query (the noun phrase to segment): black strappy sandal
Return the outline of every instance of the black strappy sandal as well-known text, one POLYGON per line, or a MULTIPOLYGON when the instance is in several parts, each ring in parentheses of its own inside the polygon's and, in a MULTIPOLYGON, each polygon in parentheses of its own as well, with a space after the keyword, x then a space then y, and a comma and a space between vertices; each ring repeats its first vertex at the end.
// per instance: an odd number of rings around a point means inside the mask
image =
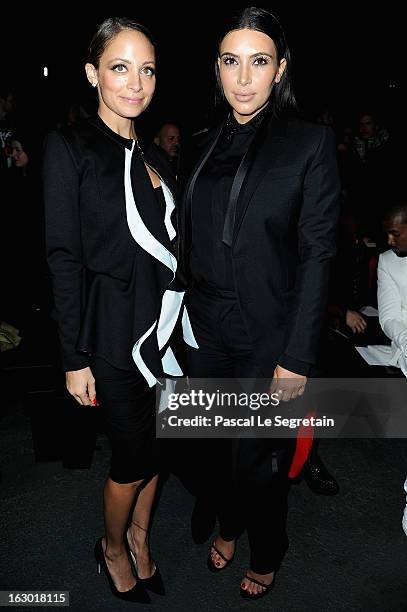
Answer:
POLYGON ((275 582, 275 575, 272 582, 268 585, 265 584, 245 574, 245 578, 250 581, 264 588, 264 590, 254 594, 251 594, 246 590, 240 587, 240 594, 243 599, 252 600, 258 599, 267 595, 273 589, 275 582))
POLYGON ((214 573, 217 573, 227 568, 232 562, 234 558, 235 553, 233 553, 233 555, 230 559, 226 558, 222 552, 217 548, 214 542, 213 542, 211 546, 211 550, 213 548, 218 555, 225 561, 225 565, 221 567, 216 567, 213 562, 212 559, 211 555, 211 551, 210 549, 209 554, 207 560, 207 565, 209 570, 214 573))

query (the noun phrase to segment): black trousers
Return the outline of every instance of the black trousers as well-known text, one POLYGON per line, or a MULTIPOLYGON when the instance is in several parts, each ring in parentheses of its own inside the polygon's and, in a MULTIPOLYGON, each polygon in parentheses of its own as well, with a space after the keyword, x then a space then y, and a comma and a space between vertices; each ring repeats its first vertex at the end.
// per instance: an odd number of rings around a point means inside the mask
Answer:
MULTIPOLYGON (((251 552, 250 568, 257 573, 266 574, 278 569, 289 545, 286 531, 287 503, 289 488, 288 471, 295 448, 295 440, 255 439, 215 439, 194 441, 198 484, 195 488, 198 495, 211 497, 217 510, 221 537, 226 540, 234 539, 247 529, 251 552)), ((188 373, 191 378, 261 378, 261 370, 258 364, 236 300, 233 294, 215 295, 195 288, 189 295, 188 308, 193 329, 200 349, 188 349, 188 373)))
POLYGON ((92 360, 91 369, 96 381, 96 395, 101 409, 106 433, 112 449, 110 472, 109 476, 114 482, 122 484, 150 478, 157 474, 159 470, 159 449, 155 434, 155 388, 150 389, 145 380, 135 367, 133 372, 116 368, 103 359, 95 356, 92 360))

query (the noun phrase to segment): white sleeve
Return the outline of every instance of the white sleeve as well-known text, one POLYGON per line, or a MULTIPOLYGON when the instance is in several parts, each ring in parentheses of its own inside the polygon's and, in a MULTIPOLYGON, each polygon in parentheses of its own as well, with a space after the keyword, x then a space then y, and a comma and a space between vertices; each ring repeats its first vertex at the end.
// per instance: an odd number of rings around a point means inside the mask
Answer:
POLYGON ((402 318, 400 292, 396 283, 388 271, 385 261, 382 255, 379 257, 378 270, 378 307, 380 324, 385 334, 392 340, 405 356, 407 356, 407 327, 402 318))

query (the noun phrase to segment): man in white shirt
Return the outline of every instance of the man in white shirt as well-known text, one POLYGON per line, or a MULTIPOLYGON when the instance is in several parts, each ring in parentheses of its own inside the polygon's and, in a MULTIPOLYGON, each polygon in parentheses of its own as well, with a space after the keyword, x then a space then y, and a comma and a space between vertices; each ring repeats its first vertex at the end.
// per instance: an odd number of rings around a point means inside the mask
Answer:
POLYGON ((400 367, 407 378, 407 201, 398 205, 389 212, 384 222, 384 228, 387 235, 390 249, 380 255, 378 265, 378 307, 380 324, 384 332, 392 341, 391 347, 381 347, 388 352, 388 365, 400 367))
MULTIPOLYGON (((407 378, 407 200, 403 202, 391 210, 384 222, 384 228, 387 234, 390 249, 380 255, 378 266, 378 301, 379 321, 384 332, 392 341, 391 347, 381 347, 389 351, 389 365, 399 366, 407 378)), ((402 516, 402 528, 407 536, 407 504, 402 516)), ((407 494, 407 478, 403 487, 407 494)))

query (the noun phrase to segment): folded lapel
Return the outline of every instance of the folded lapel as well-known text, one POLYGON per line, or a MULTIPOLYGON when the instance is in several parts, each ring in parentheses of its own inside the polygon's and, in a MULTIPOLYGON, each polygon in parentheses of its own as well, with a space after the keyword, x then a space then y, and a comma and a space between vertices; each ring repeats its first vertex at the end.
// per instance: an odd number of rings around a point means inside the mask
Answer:
MULTIPOLYGON (((249 148, 246 162, 245 157, 240 166, 237 174, 242 173, 237 182, 241 184, 235 200, 235 211, 231 244, 235 241, 239 231, 248 206, 254 193, 261 181, 265 173, 270 170, 275 162, 281 154, 281 147, 284 142, 287 126, 287 122, 283 119, 271 118, 267 126, 260 126, 259 129, 262 133, 257 139, 258 133, 249 148)), ((234 183, 237 179, 236 175, 234 183)))
POLYGON ((193 192, 199 174, 216 145, 223 128, 225 122, 221 122, 223 123, 216 129, 214 138, 207 144, 191 173, 190 178, 186 185, 184 192, 184 196, 182 200, 180 220, 180 259, 185 269, 187 269, 187 254, 191 245, 191 208, 193 192))
POLYGON ((240 163, 233 181, 227 208, 224 223, 222 239, 223 243, 231 248, 234 233, 238 201, 240 193, 248 172, 254 161, 257 151, 262 147, 267 135, 269 123, 269 116, 266 114, 259 125, 254 137, 240 163))
POLYGON ((191 174, 191 177, 188 183, 186 188, 185 205, 186 213, 191 210, 191 205, 194 187, 197 179, 202 168, 215 147, 217 143, 225 122, 222 122, 221 126, 219 126, 215 134, 214 138, 206 147, 204 151, 199 159, 196 164, 191 174))

